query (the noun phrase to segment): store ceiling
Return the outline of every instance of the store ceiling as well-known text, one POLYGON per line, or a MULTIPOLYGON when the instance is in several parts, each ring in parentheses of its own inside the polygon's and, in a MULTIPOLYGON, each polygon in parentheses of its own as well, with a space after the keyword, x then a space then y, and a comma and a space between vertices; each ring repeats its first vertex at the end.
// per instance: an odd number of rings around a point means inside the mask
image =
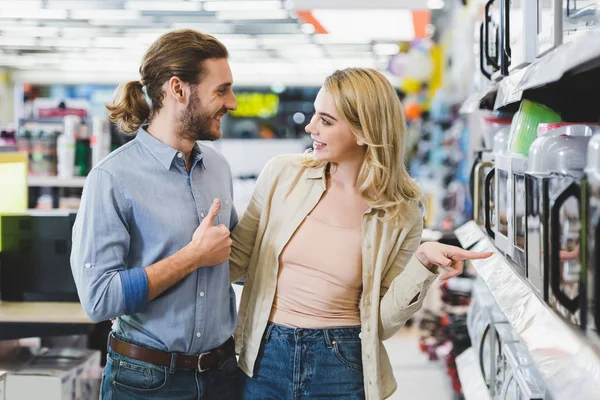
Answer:
POLYGON ((158 36, 172 29, 190 28, 214 35, 225 43, 230 51, 232 68, 237 82, 252 84, 279 82, 289 84, 320 83, 325 75, 337 68, 356 66, 384 68, 390 55, 397 52, 397 42, 410 40, 425 34, 429 18, 428 4, 433 9, 444 5, 444 0, 210 0, 0 0, 0 67, 12 69, 16 79, 37 82, 118 82, 124 79, 136 79, 139 64, 145 50, 158 36))

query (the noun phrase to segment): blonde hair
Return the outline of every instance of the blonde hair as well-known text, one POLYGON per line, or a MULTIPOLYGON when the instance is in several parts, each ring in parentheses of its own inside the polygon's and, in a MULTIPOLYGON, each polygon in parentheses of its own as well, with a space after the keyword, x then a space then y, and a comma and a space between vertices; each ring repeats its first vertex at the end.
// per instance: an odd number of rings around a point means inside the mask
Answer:
POLYGON ((172 77, 177 76, 184 82, 194 85, 199 83, 204 72, 203 61, 210 59, 228 59, 228 51, 222 43, 212 36, 188 29, 168 32, 155 41, 146 52, 139 70, 141 77, 141 81, 133 81, 120 85, 115 92, 113 104, 105 106, 109 112, 109 119, 116 124, 124 133, 134 133, 154 115, 161 109, 164 96, 162 85, 172 77), (143 92, 144 85, 151 104, 147 102, 143 92))
MULTIPOLYGON (((389 81, 380 73, 372 69, 350 68, 337 71, 325 79, 324 88, 332 97, 337 111, 348 124, 356 138, 364 141, 367 147, 365 157, 358 178, 358 187, 361 197, 374 209, 379 209, 385 212, 384 220, 404 223, 411 218, 409 214, 415 210, 410 208, 417 203, 421 196, 419 188, 408 173, 405 164, 405 140, 406 126, 404 114, 399 98, 389 81)), ((327 162, 318 161, 309 153, 302 162, 304 166, 316 168, 327 167, 327 162)))

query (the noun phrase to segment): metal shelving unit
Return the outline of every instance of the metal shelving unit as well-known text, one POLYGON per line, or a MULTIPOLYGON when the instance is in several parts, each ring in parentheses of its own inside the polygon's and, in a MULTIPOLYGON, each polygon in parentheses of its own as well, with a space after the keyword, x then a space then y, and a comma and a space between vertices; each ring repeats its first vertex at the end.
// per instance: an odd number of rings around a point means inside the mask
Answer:
POLYGON ((474 251, 494 251, 495 255, 485 260, 476 260, 471 263, 485 283, 504 315, 518 335, 521 342, 528 351, 534 364, 547 384, 555 400, 600 399, 600 347, 588 338, 580 331, 557 315, 538 295, 528 282, 516 272, 511 261, 503 255, 475 222, 471 221, 454 232, 464 248, 469 247, 474 251))
POLYGON ((583 35, 550 51, 530 64, 519 70, 514 71, 508 76, 496 83, 495 82, 470 96, 463 104, 460 112, 467 113, 480 109, 496 110, 518 104, 523 98, 524 92, 539 89, 559 82, 563 79, 572 77, 600 67, 600 32, 596 30, 583 35))

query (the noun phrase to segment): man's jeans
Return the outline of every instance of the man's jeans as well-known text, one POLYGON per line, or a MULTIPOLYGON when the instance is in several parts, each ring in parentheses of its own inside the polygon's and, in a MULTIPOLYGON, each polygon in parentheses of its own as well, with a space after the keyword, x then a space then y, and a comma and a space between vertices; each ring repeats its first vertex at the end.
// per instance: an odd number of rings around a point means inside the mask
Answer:
POLYGON ((256 363, 253 377, 249 378, 242 372, 242 388, 244 400, 297 400, 326 398, 331 399, 357 400, 365 398, 361 350, 360 327, 321 329, 294 329, 270 323, 266 330, 256 363))
POLYGON ((212 369, 201 373, 193 370, 176 370, 170 375, 168 367, 163 367, 122 356, 109 348, 106 366, 102 377, 101 400, 139 400, 143 399, 186 400, 237 400, 241 398, 239 385, 240 373, 235 355, 231 357, 218 368, 212 369))

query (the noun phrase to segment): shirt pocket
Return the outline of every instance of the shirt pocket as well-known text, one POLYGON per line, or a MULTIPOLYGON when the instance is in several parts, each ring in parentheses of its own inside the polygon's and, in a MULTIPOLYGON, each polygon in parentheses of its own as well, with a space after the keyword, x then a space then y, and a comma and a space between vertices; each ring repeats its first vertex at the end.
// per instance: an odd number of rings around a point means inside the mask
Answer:
POLYGON ((217 218, 215 222, 217 225, 221 224, 225 225, 229 230, 231 221, 232 203, 232 198, 224 196, 220 198, 221 202, 221 206, 217 218))

